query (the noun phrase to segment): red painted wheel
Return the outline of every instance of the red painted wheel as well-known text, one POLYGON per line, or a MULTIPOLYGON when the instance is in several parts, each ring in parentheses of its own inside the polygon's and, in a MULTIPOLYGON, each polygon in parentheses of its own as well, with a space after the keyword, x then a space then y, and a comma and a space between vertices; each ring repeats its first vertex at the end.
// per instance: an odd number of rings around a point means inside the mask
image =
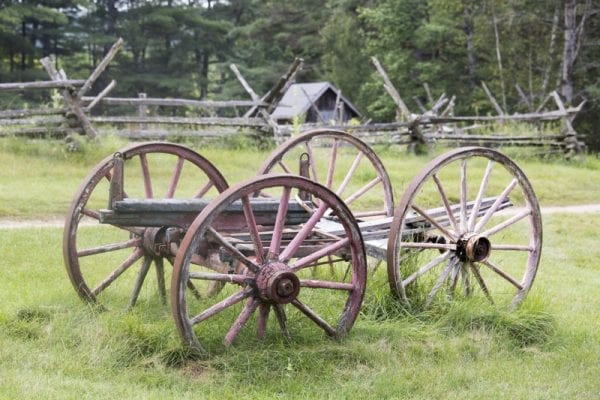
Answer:
MULTIPOLYGON (((151 245, 152 237, 163 231, 141 227, 124 227, 99 223, 99 210, 107 208, 109 200, 109 187, 113 175, 114 157, 110 156, 95 166, 79 187, 66 217, 63 239, 63 253, 65 265, 70 279, 79 296, 86 301, 97 302, 101 296, 104 304, 108 301, 133 306, 138 298, 144 281, 151 266, 156 266, 158 286, 161 297, 166 298, 164 278, 164 258, 173 258, 164 256, 151 245)), ((210 162, 192 150, 181 145, 157 142, 130 145, 119 152, 124 160, 124 182, 125 198, 187 198, 214 197, 228 187, 224 178, 210 162)))
POLYGON ((287 175, 259 176, 226 190, 203 210, 186 233, 174 263, 171 296, 172 308, 177 327, 184 342, 191 347, 206 350, 215 347, 210 338, 216 338, 215 332, 221 332, 224 343, 229 346, 238 336, 246 336, 249 330, 241 328, 252 323, 256 324, 256 336, 264 339, 270 325, 288 338, 290 331, 301 331, 315 325, 330 337, 339 338, 350 330, 358 314, 363 299, 366 282, 366 261, 362 239, 356 222, 347 206, 332 192, 323 186, 302 177, 287 175), (199 300, 189 290, 190 282, 222 282, 226 285, 215 297, 199 300), (222 270, 222 264, 229 266, 228 273, 204 272, 204 266, 213 264, 216 270, 222 270), (297 200, 297 192, 303 192, 310 199, 305 202, 297 200), (269 192, 271 198, 254 198, 254 193, 269 192), (308 204, 319 202, 320 206, 311 208, 308 204))
POLYGON ((263 164, 259 170, 259 174, 276 173, 290 173, 302 175, 329 188, 343 199, 357 219, 363 219, 371 217, 384 217, 393 215, 393 193, 389 177, 381 161, 372 149, 360 139, 342 131, 326 129, 318 129, 304 133, 285 142, 277 148, 263 164), (299 164, 302 154, 307 155, 306 173, 301 173, 299 164))
POLYGON ((524 300, 532 285, 539 265, 542 242, 542 226, 539 205, 531 185, 522 170, 507 157, 495 150, 474 147, 457 149, 440 156, 432 161, 412 180, 395 211, 387 248, 388 276, 392 291, 408 303, 417 306, 427 306, 437 298, 479 294, 494 303, 510 303, 514 308, 524 300))

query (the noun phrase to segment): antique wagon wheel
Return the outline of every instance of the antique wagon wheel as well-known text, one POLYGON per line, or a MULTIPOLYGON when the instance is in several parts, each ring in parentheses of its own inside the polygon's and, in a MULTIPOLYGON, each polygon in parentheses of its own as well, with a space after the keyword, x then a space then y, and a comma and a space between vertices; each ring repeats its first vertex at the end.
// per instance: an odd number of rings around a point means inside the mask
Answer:
MULTIPOLYGON (((126 227, 99 223, 99 209, 107 209, 109 201, 109 187, 113 176, 115 157, 109 156, 95 166, 79 187, 66 217, 63 239, 63 254, 66 268, 71 281, 79 296, 87 301, 95 302, 109 290, 115 299, 129 295, 128 308, 135 304, 149 269, 153 263, 156 268, 159 292, 164 300, 166 293, 164 278, 164 258, 173 261, 167 249, 158 249, 154 242, 157 236, 166 234, 165 228, 126 227)), ((124 159, 124 197, 135 198, 188 198, 214 197, 228 187, 224 178, 210 162, 192 150, 181 145, 157 142, 130 145, 117 153, 124 159)))
POLYGON ((410 305, 429 305, 436 297, 481 294, 493 303, 511 303, 512 308, 518 306, 525 298, 533 283, 540 259, 542 240, 542 225, 538 202, 530 183, 520 168, 507 157, 495 150, 472 147, 451 151, 434 159, 412 180, 395 211, 387 248, 388 274, 391 289, 410 305))
POLYGON ((179 333, 186 344, 192 347, 205 350, 211 347, 209 340, 215 337, 214 332, 221 331, 224 344, 230 345, 238 335, 247 335, 248 329, 241 329, 250 322, 256 324, 256 335, 260 340, 266 336, 270 323, 288 339, 290 332, 310 328, 315 325, 331 337, 339 338, 350 330, 357 316, 363 299, 366 282, 366 260, 360 232, 347 206, 330 190, 305 178, 283 174, 273 174, 254 178, 230 188, 210 203, 196 219, 184 237, 174 263, 171 296, 173 313, 179 333), (194 297, 189 288, 188 282, 225 282, 225 287, 215 296, 200 300, 194 297), (229 273, 207 272, 197 268, 197 264, 206 265, 209 259, 217 266, 222 262, 228 262, 231 267, 229 273), (308 194, 311 202, 319 201, 320 207, 309 208, 295 200, 298 191, 308 194), (324 214, 331 211, 327 221, 340 227, 342 233, 334 235, 323 231, 324 214), (268 199, 252 197, 258 191, 267 191, 272 196, 268 199), (275 318, 268 318, 272 310, 275 318), (201 346, 199 337, 204 339, 201 346))
POLYGON ((304 133, 285 142, 278 147, 263 164, 259 170, 259 174, 274 173, 290 173, 302 175, 329 188, 343 199, 357 219, 373 217, 391 216, 393 212, 393 193, 389 177, 381 161, 372 149, 360 139, 342 131, 327 129, 318 129, 304 133), (303 167, 299 165, 303 153, 302 159, 309 161, 303 167), (304 168, 304 172, 298 171, 304 168))

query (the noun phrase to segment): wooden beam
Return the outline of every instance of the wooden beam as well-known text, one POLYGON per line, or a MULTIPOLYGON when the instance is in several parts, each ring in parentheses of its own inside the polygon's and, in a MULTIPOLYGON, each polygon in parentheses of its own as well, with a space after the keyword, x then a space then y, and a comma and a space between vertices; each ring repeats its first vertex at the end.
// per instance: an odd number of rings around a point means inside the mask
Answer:
POLYGON ((16 110, 6 110, 0 111, 0 118, 20 118, 32 116, 45 115, 55 115, 64 114, 70 109, 66 108, 40 108, 36 109, 16 110))
MULTIPOLYGON (((76 116, 79 121, 84 132, 88 137, 93 138, 97 137, 97 133, 86 116, 81 106, 79 96, 68 88, 62 91, 63 98, 72 111, 76 116)), ((51 78, 56 81, 64 81, 64 73, 57 71, 52 61, 47 56, 41 60, 41 63, 44 67, 51 78)))
POLYGON ((83 80, 65 80, 61 81, 42 81, 28 82, 6 83, 0 83, 0 91, 15 91, 33 89, 51 89, 56 88, 63 89, 70 88, 83 85, 85 81, 83 80))
POLYGON ((316 114, 319 120, 323 123, 325 123, 326 122, 324 118, 315 104, 312 100, 309 95, 303 87, 302 90, 302 91, 304 95, 309 103, 311 108, 316 114))
POLYGON ((389 78, 386 72, 376 57, 371 57, 372 61, 376 68, 378 72, 382 77, 384 81, 384 86, 386 90, 390 95, 396 104, 399 109, 401 113, 407 120, 411 120, 411 114, 408 108, 405 103, 400 96, 399 92, 398 92, 389 78))
POLYGON ((115 44, 111 48, 104 58, 98 65, 82 86, 77 94, 77 97, 80 98, 87 92, 102 73, 115 56, 121 47, 123 43, 123 39, 119 38, 115 44))
MULTIPOLYGON (((106 97, 100 100, 103 104, 112 105, 124 105, 137 106, 141 105, 154 106, 184 106, 210 109, 211 108, 219 108, 242 107, 255 106, 257 103, 253 101, 245 100, 219 101, 201 100, 177 99, 149 98, 142 99, 140 98, 124 98, 106 97)), ((86 96, 82 98, 83 103, 91 102, 96 98, 86 96)), ((258 103, 260 105, 267 105, 264 103, 258 103)))
POLYGON ((230 64, 230 68, 236 76, 238 80, 239 81, 255 103, 259 102, 260 98, 247 82, 235 64, 230 64))
POLYGON ((481 83, 484 90, 490 101, 496 110, 497 111, 498 115, 502 116, 506 115, 506 113, 500 106, 485 83, 485 82, 482 81, 481 83))
POLYGON ((88 105, 85 109, 88 112, 100 102, 103 98, 107 96, 110 91, 114 88, 116 84, 116 80, 112 80, 107 87, 96 96, 88 105))

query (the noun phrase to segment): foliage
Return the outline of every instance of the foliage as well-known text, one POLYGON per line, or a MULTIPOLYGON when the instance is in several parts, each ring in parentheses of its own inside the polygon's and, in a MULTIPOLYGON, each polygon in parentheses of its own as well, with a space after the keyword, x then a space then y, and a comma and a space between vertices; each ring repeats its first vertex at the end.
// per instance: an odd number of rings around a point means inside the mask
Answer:
MULTIPOLYGON (((338 0, 316 1, 253 0, 209 1, 69 0, 36 2, 11 0, 0 2, 0 81, 43 79, 45 75, 36 61, 43 56, 54 55, 59 66, 74 78, 86 77, 118 37, 124 37, 126 47, 93 87, 97 92, 114 78, 118 83, 112 94, 130 96, 143 91, 150 97, 180 97, 219 99, 248 98, 228 67, 234 62, 259 96, 267 92, 297 56, 305 60, 304 68, 298 77, 301 81, 330 80, 373 121, 393 121, 396 111, 393 102, 382 87, 381 78, 371 66, 370 57, 377 56, 412 112, 419 112, 415 98, 428 107, 443 93, 456 97, 457 114, 486 114, 495 112, 481 87, 484 80, 506 112, 525 112, 537 108, 552 90, 563 91, 566 79, 573 92, 565 98, 575 104, 586 98, 588 103, 576 125, 592 144, 600 141, 594 133, 599 97, 598 62, 600 27, 597 16, 598 11, 589 0, 508 1, 438 0, 338 0), (573 14, 575 42, 569 44, 565 16, 573 14), (565 55, 569 46, 577 55, 567 66, 565 55), (423 87, 426 82, 431 87, 432 99, 427 95, 423 87)), ((34 105, 48 100, 39 93, 24 99, 34 105)), ((10 96, 1 96, 0 104, 10 104, 10 96)))

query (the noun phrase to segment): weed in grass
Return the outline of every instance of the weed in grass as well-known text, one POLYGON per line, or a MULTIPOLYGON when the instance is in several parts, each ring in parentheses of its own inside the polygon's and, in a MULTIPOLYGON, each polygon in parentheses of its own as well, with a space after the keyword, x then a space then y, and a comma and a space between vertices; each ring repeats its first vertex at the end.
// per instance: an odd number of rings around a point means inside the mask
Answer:
POLYGON ((44 329, 50 324, 51 316, 49 312, 36 308, 25 308, 18 311, 14 317, 8 317, 5 315, 0 315, 0 323, 11 336, 18 339, 27 340, 32 340, 39 339, 44 333, 44 329))
POLYGON ((550 340, 556 331, 556 324, 555 317, 544 309, 542 303, 533 301, 527 302, 525 306, 515 311, 504 309, 478 301, 463 301, 454 303, 435 319, 441 330, 452 334, 480 330, 506 338, 515 348, 522 348, 530 346, 542 346, 550 340))

